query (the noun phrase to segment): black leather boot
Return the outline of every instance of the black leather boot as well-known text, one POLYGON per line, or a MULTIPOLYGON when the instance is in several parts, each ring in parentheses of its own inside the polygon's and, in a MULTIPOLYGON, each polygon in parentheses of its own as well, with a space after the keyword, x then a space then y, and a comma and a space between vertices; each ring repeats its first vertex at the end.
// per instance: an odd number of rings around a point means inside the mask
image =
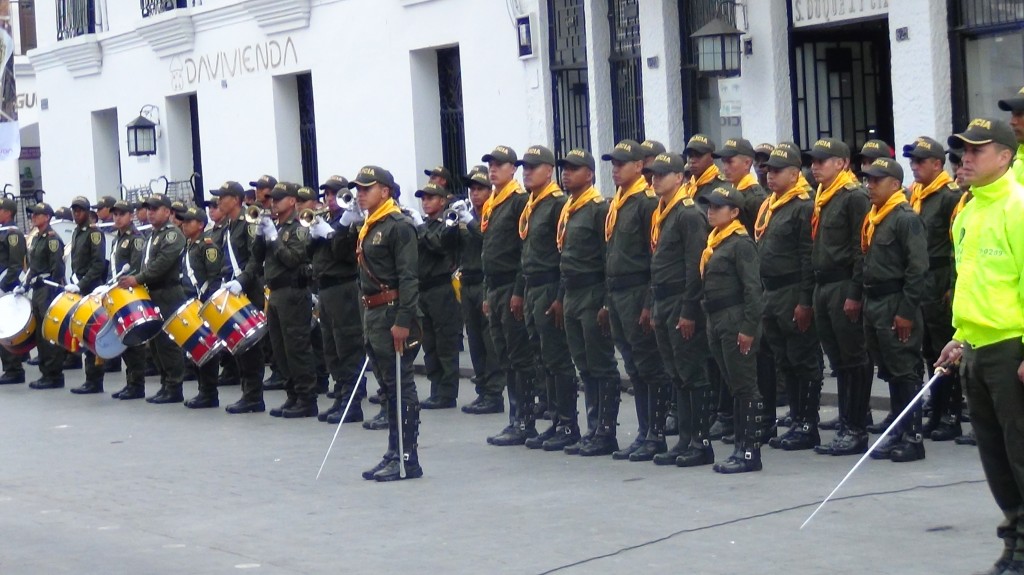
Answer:
POLYGON ((762 466, 760 450, 761 431, 763 427, 763 421, 764 403, 759 401, 745 401, 738 402, 736 411, 737 421, 737 444, 738 450, 724 462, 716 463, 713 467, 714 471, 724 474, 732 474, 762 471, 762 466))
POLYGON ((328 416, 343 409, 344 409, 345 403, 341 398, 335 396, 335 400, 331 406, 325 411, 318 414, 318 421, 325 422, 327 421, 328 416))
POLYGON ((715 392, 710 385, 690 391, 692 410, 692 428, 691 443, 677 458, 675 464, 680 467, 691 467, 714 464, 714 452, 709 436, 710 422, 712 411, 716 402, 715 392))
POLYGON ((671 385, 670 381, 666 377, 663 382, 654 383, 647 388, 650 399, 650 412, 648 432, 641 446, 629 455, 629 461, 634 462, 642 462, 653 461, 654 457, 667 451, 667 446, 664 431, 664 427, 671 385))
POLYGON ((20 384, 25 383, 26 379, 24 371, 9 371, 0 376, 0 385, 20 384))
POLYGON ((298 396, 289 390, 285 403, 276 408, 272 408, 269 413, 270 416, 275 417, 283 417, 284 410, 293 408, 296 404, 298 400, 298 396))
POLYGON ((468 414, 491 414, 504 412, 504 401, 501 395, 481 395, 475 401, 468 405, 462 407, 461 411, 468 414))
POLYGON ((185 406, 190 409, 198 409, 219 407, 219 398, 215 389, 212 393, 201 391, 194 397, 185 402, 185 406))
MULTIPOLYGON (((386 467, 389 463, 397 458, 398 449, 397 444, 397 426, 388 426, 388 449, 382 457, 382 460, 373 467, 365 471, 363 471, 361 475, 364 480, 374 480, 374 475, 386 467)), ((381 402, 386 412, 388 409, 387 400, 381 402)), ((385 416, 385 420, 389 420, 393 418, 385 416)))
POLYGON ((717 412, 714 423, 711 427, 709 433, 709 439, 718 440, 723 439, 724 436, 729 436, 734 434, 734 421, 733 414, 725 412, 717 412))
POLYGON ((677 405, 678 403, 678 393, 679 385, 677 384, 672 386, 668 400, 668 405, 666 413, 666 420, 664 426, 664 432, 666 436, 673 436, 679 434, 679 426, 677 405))
MULTIPOLYGON (((906 416, 902 426, 904 431, 898 445, 894 446, 890 453, 889 459, 894 462, 909 462, 925 459, 925 450, 923 442, 923 415, 920 405, 913 407, 906 416)), ((905 407, 907 402, 914 397, 921 387, 920 379, 916 379, 901 383, 901 405, 905 407)))
POLYGON ((791 429, 792 435, 779 441, 781 448, 788 451, 809 450, 820 444, 820 436, 817 427, 820 397, 822 382, 802 380, 798 388, 801 395, 800 403, 799 422, 791 429))
POLYGON ((40 390, 64 388, 65 384, 63 375, 50 377, 42 377, 30 383, 29 386, 32 389, 40 390))
POLYGON ((423 470, 419 463, 417 447, 420 408, 417 402, 411 404, 403 402, 397 432, 402 434, 403 452, 386 464, 384 468, 373 474, 374 481, 387 482, 423 477, 423 470), (400 473, 402 467, 399 463, 399 456, 404 463, 405 476, 400 473))
POLYGON ((104 390, 102 381, 85 381, 82 386, 70 389, 71 393, 78 394, 93 394, 102 393, 104 390))
POLYGON ((600 381, 599 410, 599 416, 598 426, 591 441, 581 447, 578 455, 586 457, 610 455, 620 449, 616 437, 617 418, 621 398, 619 384, 619 378, 610 378, 600 381))
MULTIPOLYGON (((676 465, 676 460, 689 446, 691 442, 691 433, 686 425, 680 425, 677 431, 678 436, 678 440, 675 445, 663 452, 655 455, 652 459, 655 465, 663 466, 676 465)), ((690 416, 691 408, 691 401, 690 394, 676 386, 675 419, 680 422, 688 421, 690 416)))
POLYGON ((249 398, 244 396, 238 401, 225 407, 225 411, 230 414, 257 413, 263 413, 266 409, 265 403, 261 396, 257 398, 249 398))
POLYGON ((557 436, 559 431, 559 424, 556 417, 556 419, 545 431, 525 440, 524 445, 529 449, 542 449, 545 442, 557 436))
POLYGON ((534 395, 533 391, 535 375, 531 372, 516 372, 516 389, 518 421, 518 425, 512 426, 493 438, 488 438, 489 444, 497 446, 510 446, 525 445, 526 440, 537 435, 535 424, 534 395))
POLYGON ((389 417, 386 400, 380 402, 380 408, 377 415, 376 415, 369 421, 363 422, 362 427, 369 430, 379 430, 388 429, 389 421, 389 417))
POLYGON ((944 402, 944 408, 934 429, 930 432, 929 437, 934 441, 950 441, 962 435, 962 407, 963 403, 962 388, 958 372, 955 371, 946 377, 945 385, 943 391, 945 395, 944 402))
POLYGON ((181 387, 179 386, 174 387, 162 386, 161 390, 155 395, 145 400, 148 402, 154 404, 165 404, 182 403, 184 402, 184 398, 181 387))
POLYGON ((293 406, 282 410, 282 417, 288 419, 293 418, 318 417, 317 397, 315 392, 308 396, 300 396, 293 406))

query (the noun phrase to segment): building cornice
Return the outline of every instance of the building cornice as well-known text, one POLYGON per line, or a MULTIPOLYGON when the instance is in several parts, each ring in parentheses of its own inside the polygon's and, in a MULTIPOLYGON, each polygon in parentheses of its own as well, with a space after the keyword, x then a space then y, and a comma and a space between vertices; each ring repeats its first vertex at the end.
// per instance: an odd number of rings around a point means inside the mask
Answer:
POLYGON ((195 34, 191 10, 187 9, 172 10, 145 18, 137 26, 138 35, 146 40, 158 57, 162 58, 192 51, 195 43, 195 34))
POLYGON ((74 78, 80 78, 100 74, 102 67, 102 50, 99 40, 95 34, 88 34, 55 43, 49 46, 29 51, 28 55, 32 66, 38 71, 48 70, 63 64, 74 78))
POLYGON ((268 35, 278 34, 308 27, 310 19, 311 7, 311 0, 247 0, 244 4, 245 9, 268 35))

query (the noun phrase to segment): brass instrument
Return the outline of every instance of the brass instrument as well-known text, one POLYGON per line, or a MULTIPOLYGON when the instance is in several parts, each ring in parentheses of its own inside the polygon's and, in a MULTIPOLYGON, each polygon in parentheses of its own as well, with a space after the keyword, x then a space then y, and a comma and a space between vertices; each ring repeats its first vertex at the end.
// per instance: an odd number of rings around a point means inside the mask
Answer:
POLYGON ((257 205, 252 205, 245 209, 244 216, 245 220, 250 224, 258 224, 263 217, 273 217, 272 211, 263 208, 257 205))
POLYGON ((309 228, 313 226, 317 217, 322 217, 330 214, 330 209, 326 207, 315 209, 307 208, 302 210, 298 215, 298 220, 301 226, 309 228))
POLYGON ((460 218, 458 212, 454 210, 449 208, 443 212, 442 219, 447 222, 458 222, 460 218))
POLYGON ((355 195, 350 191, 344 191, 341 195, 337 197, 337 201, 340 206, 353 206, 355 201, 355 195))

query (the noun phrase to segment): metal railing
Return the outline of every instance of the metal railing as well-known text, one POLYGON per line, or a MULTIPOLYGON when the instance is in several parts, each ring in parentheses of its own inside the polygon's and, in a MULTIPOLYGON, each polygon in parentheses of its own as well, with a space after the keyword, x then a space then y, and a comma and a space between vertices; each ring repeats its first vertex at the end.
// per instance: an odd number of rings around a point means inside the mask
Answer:
POLYGON ((642 71, 640 45, 641 41, 638 0, 609 0, 608 14, 611 33, 611 52, 610 59, 612 96, 613 128, 615 140, 630 139, 642 142, 645 138, 642 71))
POLYGON ((553 125, 556 157, 562 158, 570 149, 579 148, 590 150, 591 145, 590 132, 588 65, 586 54, 586 36, 583 0, 554 0, 548 3, 551 50, 551 65, 553 100, 553 125))
POLYGON ((202 5, 202 0, 140 0, 141 13, 143 18, 152 16, 177 9, 186 8, 192 6, 198 6, 202 5))
POLYGON ((94 0, 57 0, 56 8, 57 16, 57 40, 64 40, 96 32, 96 13, 94 0))

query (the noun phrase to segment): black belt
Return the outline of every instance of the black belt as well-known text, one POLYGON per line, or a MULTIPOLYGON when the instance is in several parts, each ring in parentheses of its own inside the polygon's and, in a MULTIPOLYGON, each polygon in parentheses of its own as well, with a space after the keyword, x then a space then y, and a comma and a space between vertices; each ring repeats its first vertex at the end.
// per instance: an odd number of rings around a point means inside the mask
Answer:
POLYGON ((817 270, 814 272, 815 278, 816 285, 827 285, 829 284, 852 279, 852 269, 848 268, 833 268, 835 269, 823 270, 817 270))
POLYGON ((772 291, 784 288, 801 282, 803 277, 801 272, 792 272, 792 273, 769 277, 762 277, 762 283, 766 291, 772 291))
POLYGON ((421 292, 446 285, 451 285, 451 276, 447 274, 439 275, 419 280, 419 289, 421 292))
POLYGON ((744 304, 744 297, 742 293, 734 293, 728 295, 716 298, 704 300, 703 305, 705 312, 709 315, 728 308, 744 304))
POLYGON ((878 298, 893 294, 899 293, 903 290, 904 280, 900 279, 893 279, 871 284, 865 284, 863 290, 865 295, 872 298, 878 298))
POLYGON ((650 275, 646 273, 635 273, 625 275, 606 278, 606 286, 608 290, 614 292, 648 284, 650 280, 650 275))
POLYGON ((517 271, 510 271, 506 272, 491 274, 486 274, 488 286, 491 289, 499 288, 512 283, 516 281, 517 271))
POLYGON ((675 282, 662 284, 652 285, 652 294, 655 300, 662 300, 673 295, 680 295, 685 288, 685 284, 684 280, 679 282, 675 282))
POLYGON ((335 276, 321 276, 318 280, 319 289, 321 290, 349 283, 354 281, 359 278, 357 274, 339 277, 335 276))
POLYGON ((605 278, 603 271, 588 272, 572 275, 564 275, 566 290, 575 290, 587 288, 604 282, 605 278))
POLYGON ((951 266, 951 258, 947 257, 929 257, 929 269, 934 270, 946 268, 951 266))
POLYGON ((560 278, 560 274, 558 270, 550 270, 528 274, 524 274, 525 286, 528 288, 533 288, 547 285, 558 282, 560 278))
POLYGON ((462 285, 467 286, 477 285, 483 282, 484 276, 483 271, 462 271, 460 278, 462 285))
POLYGON ((305 277, 299 277, 291 275, 283 275, 266 281, 266 285, 271 291, 286 288, 307 288, 308 283, 305 277))

